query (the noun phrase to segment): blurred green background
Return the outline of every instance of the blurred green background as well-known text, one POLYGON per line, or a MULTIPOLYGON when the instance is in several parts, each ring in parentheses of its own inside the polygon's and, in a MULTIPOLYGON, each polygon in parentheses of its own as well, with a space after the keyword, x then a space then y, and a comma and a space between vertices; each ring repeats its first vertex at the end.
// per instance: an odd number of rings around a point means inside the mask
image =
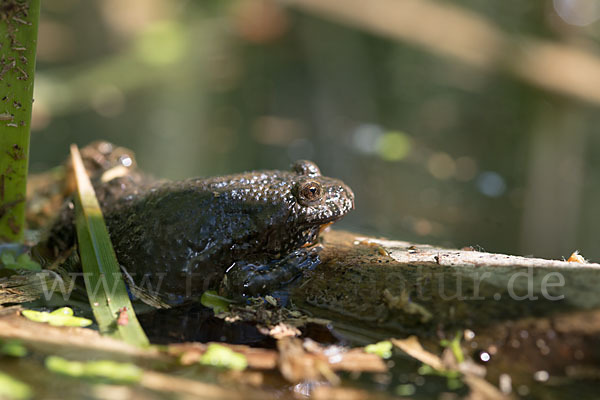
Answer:
POLYGON ((561 258, 578 249, 592 261, 600 260, 597 236, 600 229, 600 137, 600 1, 594 0, 493 1, 469 0, 293 0, 281 1, 53 0, 44 2, 40 25, 31 153, 31 172, 41 172, 65 160, 70 142, 82 145, 101 138, 135 150, 140 167, 158 176, 172 178, 215 175, 260 168, 286 168, 294 159, 314 159, 326 175, 341 178, 355 190, 357 209, 336 226, 368 234, 455 247, 478 246, 488 251, 561 258))

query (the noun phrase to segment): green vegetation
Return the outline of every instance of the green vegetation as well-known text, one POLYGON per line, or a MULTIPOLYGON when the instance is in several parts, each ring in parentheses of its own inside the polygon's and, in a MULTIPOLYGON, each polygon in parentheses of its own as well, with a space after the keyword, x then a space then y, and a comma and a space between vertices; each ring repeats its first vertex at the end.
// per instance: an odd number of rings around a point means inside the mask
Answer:
POLYGON ((45 359, 46 368, 53 372, 77 378, 106 381, 114 383, 135 383, 140 381, 143 373, 142 369, 133 364, 127 363, 120 363, 108 360, 101 360, 89 362, 84 362, 70 361, 58 356, 51 356, 45 359))
POLYGON ((225 312, 229 310, 229 304, 233 302, 228 299, 218 295, 216 291, 211 290, 209 291, 205 291, 202 295, 200 300, 202 305, 209 308, 213 310, 214 314, 218 314, 222 312, 225 312))
POLYGON ((248 365, 246 357, 242 354, 235 352, 229 348, 215 343, 210 343, 206 351, 202 356, 200 360, 201 364, 236 370, 244 370, 248 365))
POLYGON ((29 399, 32 395, 32 391, 30 387, 24 383, 19 381, 4 373, 0 372, 0 398, 7 399, 29 399))
POLYGON ((452 340, 447 340, 445 339, 440 341, 440 345, 444 347, 450 348, 456 360, 460 365, 465 359, 463 352, 461 348, 460 343, 462 336, 462 332, 458 331, 455 336, 452 340))
POLYGON ((435 369, 429 365, 423 364, 418 370, 419 375, 435 375, 437 376, 446 377, 447 381, 447 388, 451 390, 455 390, 460 388, 464 386, 464 385, 461 379, 463 375, 462 375, 460 371, 451 369, 435 369))
POLYGON ((14 254, 7 252, 3 252, 0 256, 0 260, 5 268, 17 270, 20 269, 37 272, 42 270, 40 264, 32 260, 28 254, 24 253, 15 258, 14 254))
POLYGON ((367 345, 364 349, 366 353, 376 354, 382 358, 386 359, 392 357, 392 352, 393 344, 389 341, 381 341, 374 344, 367 345))
POLYGON ((149 342, 135 315, 108 233, 98 201, 90 181, 86 173, 77 147, 73 145, 71 149, 72 158, 77 184, 77 193, 75 197, 76 225, 79 248, 89 301, 101 333, 116 337, 136 346, 147 346, 149 342))
POLYGON ((0 341, 0 355, 3 355, 13 357, 23 357, 27 355, 27 350, 20 340, 7 340, 5 341, 0 341))
POLYGON ((24 236, 26 180, 28 171, 28 163, 35 63, 38 24, 40 9, 40 0, 4 0, 0 9, 0 78, 0 241, 22 241, 24 236))
POLYGON ((73 316, 73 310, 68 307, 63 307, 51 312, 43 312, 32 310, 24 310, 20 313, 25 317, 36 322, 48 323, 53 326, 68 326, 83 327, 91 325, 94 322, 86 318, 77 317, 73 316))

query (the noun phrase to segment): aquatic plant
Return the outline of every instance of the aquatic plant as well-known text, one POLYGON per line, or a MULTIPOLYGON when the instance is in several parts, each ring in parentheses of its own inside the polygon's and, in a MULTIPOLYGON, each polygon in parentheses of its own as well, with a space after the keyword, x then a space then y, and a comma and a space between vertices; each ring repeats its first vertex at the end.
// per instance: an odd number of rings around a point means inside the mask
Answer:
POLYGON ((3 0, 0 9, 0 81, 0 241, 9 242, 22 242, 24 237, 26 181, 28 170, 29 147, 33 96, 33 91, 38 24, 40 9, 40 0, 3 0))

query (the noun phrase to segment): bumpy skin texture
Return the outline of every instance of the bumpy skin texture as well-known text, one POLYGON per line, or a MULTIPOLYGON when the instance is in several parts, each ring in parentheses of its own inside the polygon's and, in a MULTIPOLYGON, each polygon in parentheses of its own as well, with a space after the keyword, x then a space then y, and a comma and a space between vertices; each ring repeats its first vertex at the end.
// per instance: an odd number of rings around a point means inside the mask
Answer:
POLYGON ((323 226, 339 219, 354 207, 354 197, 352 192, 342 181, 322 176, 317 166, 310 161, 297 161, 290 171, 257 171, 227 176, 204 179, 191 179, 175 182, 161 182, 131 189, 122 181, 130 178, 119 178, 97 187, 108 228, 119 261, 138 286, 158 292, 165 301, 174 304, 199 295, 205 290, 221 288, 225 295, 236 297, 263 294, 291 281, 304 269, 314 267, 318 261, 317 251, 307 248, 317 242, 319 232, 323 226), (115 198, 116 189, 123 188, 122 195, 115 198))

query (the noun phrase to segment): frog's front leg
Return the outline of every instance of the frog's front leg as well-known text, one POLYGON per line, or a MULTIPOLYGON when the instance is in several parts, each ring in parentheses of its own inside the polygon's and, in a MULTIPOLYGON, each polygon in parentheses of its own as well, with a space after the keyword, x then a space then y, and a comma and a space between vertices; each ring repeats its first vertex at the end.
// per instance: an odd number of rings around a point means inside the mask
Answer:
POLYGON ((316 247, 299 249, 294 251, 281 259, 271 260, 266 262, 254 261, 237 261, 228 269, 222 282, 220 292, 224 295, 230 298, 238 298, 253 297, 270 293, 292 283, 297 278, 305 271, 314 269, 320 262, 319 253, 321 247, 316 247))

